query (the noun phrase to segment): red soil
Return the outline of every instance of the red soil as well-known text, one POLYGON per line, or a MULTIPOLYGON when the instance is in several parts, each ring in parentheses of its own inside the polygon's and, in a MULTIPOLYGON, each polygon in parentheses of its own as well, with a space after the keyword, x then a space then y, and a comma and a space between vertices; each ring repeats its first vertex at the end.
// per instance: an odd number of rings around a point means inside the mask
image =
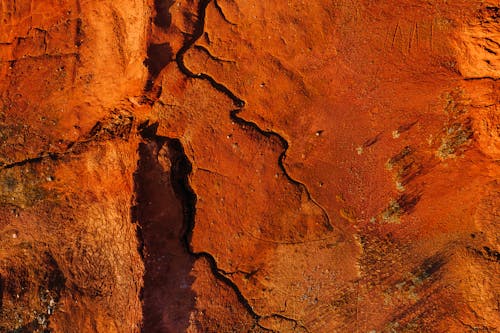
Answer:
POLYGON ((499 139, 500 9, 494 1, 275 1, 254 2, 235 0, 165 1, 6 1, 0 3, 0 288, 1 294, 0 331, 13 332, 494 332, 500 331, 499 301, 500 143, 499 139))

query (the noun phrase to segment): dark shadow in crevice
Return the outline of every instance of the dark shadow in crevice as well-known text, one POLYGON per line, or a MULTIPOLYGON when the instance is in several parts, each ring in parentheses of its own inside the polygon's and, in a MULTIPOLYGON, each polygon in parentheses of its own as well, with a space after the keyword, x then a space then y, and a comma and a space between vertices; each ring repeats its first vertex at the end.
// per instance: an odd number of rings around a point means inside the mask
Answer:
POLYGON ((144 63, 148 69, 150 75, 150 79, 154 79, 157 78, 163 68, 174 59, 172 49, 169 43, 164 43, 160 44, 150 44, 147 51, 147 58, 144 63))
POLYGON ((163 332, 184 332, 188 328, 190 313, 194 310, 196 294, 191 289, 195 277, 190 275, 195 260, 186 249, 183 239, 186 229, 184 222, 185 214, 182 201, 176 195, 172 178, 172 166, 175 162, 175 153, 169 147, 170 139, 152 136, 140 144, 138 168, 134 176, 136 196, 136 205, 133 210, 133 216, 138 225, 140 241, 145 268, 144 279, 144 286, 142 291, 143 309, 143 317, 142 332, 146 333, 163 332))
POLYGON ((212 273, 216 279, 232 289, 239 302, 243 305, 255 322, 255 325, 260 327, 258 321, 260 317, 253 309, 249 302, 242 293, 238 287, 223 271, 218 268, 216 260, 210 253, 204 252, 194 252, 191 246, 191 240, 195 222, 197 197, 195 192, 191 187, 189 179, 192 171, 192 165, 187 156, 180 140, 176 139, 169 139, 167 143, 172 154, 172 185, 178 197, 183 202, 183 211, 185 227, 185 231, 183 235, 183 243, 187 251, 196 259, 203 258, 209 263, 212 273))
POLYGON ((142 332, 171 332, 171 330, 158 330, 154 324, 158 322, 158 311, 176 311, 179 315, 185 314, 177 319, 177 323, 173 323, 176 332, 184 332, 189 323, 189 315, 195 308, 195 293, 189 289, 194 279, 189 273, 195 261, 200 258, 207 260, 216 279, 232 289, 239 301, 243 305, 254 320, 257 327, 259 317, 239 289, 237 285, 218 268, 214 257, 206 252, 194 252, 191 246, 191 239, 195 221, 197 196, 191 187, 189 179, 192 171, 192 165, 187 156, 180 140, 157 136, 158 123, 151 123, 147 121, 139 125, 138 129, 145 142, 140 144, 138 170, 135 175, 136 199, 137 204, 133 209, 132 214, 139 223, 140 238, 144 251, 143 255, 146 268, 143 296, 143 310, 144 322, 142 332), (154 259, 163 255, 152 250, 152 240, 160 238, 165 229, 175 229, 175 234, 167 237, 166 241, 171 243, 176 255, 174 263, 169 269, 159 267, 154 259), (156 215, 170 214, 170 221, 154 218, 156 215), (161 293, 162 285, 169 289, 168 293, 161 293), (159 297, 163 302, 155 301, 159 297), (151 274, 151 269, 157 270, 151 274))
POLYGON ((171 24, 172 17, 171 16, 170 11, 170 7, 174 4, 175 0, 155 0, 154 2, 154 6, 156 13, 155 18, 154 16, 153 23, 157 26, 163 28, 168 28, 171 24))
MULTIPOLYGON (((168 42, 154 42, 156 43, 149 42, 147 53, 147 57, 144 61, 144 65, 148 68, 149 75, 144 88, 145 92, 153 94, 153 99, 157 99, 161 94, 161 86, 156 86, 155 81, 165 66, 174 59, 173 50, 168 42)), ((175 1, 171 0, 155 0, 153 11, 154 15, 151 19, 154 26, 164 30, 170 27, 172 19, 170 12, 171 7, 175 1)), ((151 33, 150 40, 158 40, 154 37, 156 29, 151 25, 150 35, 151 33)))

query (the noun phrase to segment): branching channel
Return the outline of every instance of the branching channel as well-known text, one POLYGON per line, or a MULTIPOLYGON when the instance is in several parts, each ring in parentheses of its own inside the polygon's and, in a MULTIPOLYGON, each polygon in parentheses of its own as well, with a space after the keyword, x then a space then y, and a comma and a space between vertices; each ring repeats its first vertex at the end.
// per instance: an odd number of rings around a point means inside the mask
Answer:
MULTIPOLYGON (((184 75, 194 79, 200 79, 208 81, 215 89, 229 97, 237 109, 230 111, 230 119, 243 128, 249 128, 268 138, 273 137, 277 139, 281 143, 283 150, 278 159, 278 165, 289 182, 296 186, 306 194, 307 198, 317 206, 321 210, 324 220, 325 227, 329 230, 333 231, 333 226, 327 210, 318 203, 312 196, 306 185, 290 176, 284 164, 289 145, 288 141, 281 135, 273 131, 268 131, 261 129, 258 125, 239 116, 239 115, 246 103, 227 87, 206 73, 194 73, 184 64, 184 56, 187 51, 192 48, 198 39, 203 35, 205 27, 206 9, 212 0, 207 0, 199 2, 198 15, 199 21, 195 28, 192 38, 186 42, 176 55, 176 61, 179 68, 184 75)), ((222 10, 217 6, 219 11, 222 10)))
MULTIPOLYGON (((157 124, 150 125, 146 124, 143 128, 139 128, 145 141, 156 141, 167 142, 171 153, 171 183, 176 194, 183 204, 184 226, 184 232, 182 236, 182 241, 188 253, 195 258, 203 258, 208 262, 215 277, 233 290, 239 301, 243 305, 254 320, 256 328, 265 331, 272 331, 260 325, 259 320, 273 318, 293 322, 297 328, 307 331, 307 329, 296 320, 275 314, 264 316, 257 314, 251 305, 234 282, 230 278, 228 273, 218 268, 216 260, 209 252, 194 252, 191 246, 191 239, 195 221, 197 196, 191 187, 189 181, 189 177, 192 171, 192 165, 184 151, 181 142, 177 139, 162 137, 156 135, 157 124)), ((289 182, 299 188, 322 212, 325 226, 329 230, 334 230, 327 211, 313 199, 306 185, 291 177, 285 167, 284 162, 289 145, 288 141, 276 132, 263 130, 256 124, 239 116, 246 103, 227 87, 206 73, 194 73, 185 65, 184 58, 187 51, 194 47, 197 40, 203 35, 205 28, 206 9, 212 1, 220 14, 228 24, 235 25, 227 20, 220 6, 213 0, 201 0, 197 8, 198 20, 190 37, 175 55, 175 61, 180 71, 189 78, 205 80, 215 89, 231 99, 235 107, 229 114, 230 119, 246 130, 256 131, 267 138, 276 138, 284 149, 278 159, 278 165, 289 182)))

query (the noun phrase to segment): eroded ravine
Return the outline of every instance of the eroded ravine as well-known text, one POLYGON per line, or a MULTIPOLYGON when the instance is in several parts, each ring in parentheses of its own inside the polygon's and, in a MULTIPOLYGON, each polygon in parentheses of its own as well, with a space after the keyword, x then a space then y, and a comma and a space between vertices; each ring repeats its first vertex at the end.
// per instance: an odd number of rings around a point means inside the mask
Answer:
MULTIPOLYGON (((204 33, 206 12, 207 8, 212 2, 223 19, 229 24, 235 24, 228 21, 224 14, 222 8, 213 0, 200 1, 197 10, 197 20, 194 25, 191 37, 186 40, 175 55, 175 61, 180 71, 188 78, 198 80, 203 80, 209 83, 214 89, 228 97, 236 108, 229 112, 229 118, 245 131, 253 131, 268 139, 274 139, 283 147, 276 163, 290 184, 297 187, 300 192, 305 194, 307 199, 315 205, 321 212, 325 229, 333 232, 334 228, 327 211, 317 202, 312 197, 306 185, 290 176, 284 164, 289 145, 286 139, 276 132, 263 130, 256 124, 237 115, 244 109, 245 102, 224 85, 205 73, 193 73, 184 62, 184 56, 204 33)), ((191 237, 194 227, 196 211, 196 195, 189 183, 189 178, 192 168, 190 161, 185 153, 180 140, 171 138, 157 136, 150 132, 147 140, 171 142, 171 149, 177 152, 176 162, 172 164, 172 182, 184 208, 184 215, 185 231, 183 241, 188 252, 195 258, 204 258, 209 262, 213 273, 216 278, 231 287, 240 302, 254 319, 257 326, 266 331, 271 331, 260 325, 258 320, 273 318, 291 322, 293 327, 307 332, 307 328, 296 320, 280 314, 258 314, 239 289, 237 285, 230 277, 232 273, 226 272, 218 268, 215 258, 209 252, 193 252, 191 245, 191 237)), ((158 54, 144 62, 150 70, 149 82, 146 86, 146 94, 151 104, 157 102, 162 90, 155 86, 154 80, 159 76, 161 69, 165 67, 171 55, 167 52, 162 59, 158 54), (156 90, 155 94, 150 93, 156 90)), ((310 239, 306 241, 320 241, 325 239, 310 239)), ((158 49, 155 44, 148 47, 158 49)), ((150 130, 156 125, 149 125, 150 130)), ((154 52, 150 51, 149 56, 154 52)))
MULTIPOLYGON (((143 311, 144 315, 142 332, 186 330, 189 326, 189 317, 194 308, 195 295, 190 290, 193 277, 189 275, 195 260, 203 259, 207 261, 215 278, 232 289, 240 302, 255 321, 254 325, 258 326, 259 315, 255 313, 248 300, 244 297, 235 283, 227 277, 225 273, 218 268, 215 258, 207 252, 194 252, 190 244, 191 235, 194 227, 196 210, 196 195, 188 182, 192 167, 179 140, 155 135, 155 124, 142 126, 142 135, 145 142, 140 145, 141 158, 136 176, 137 204, 134 210, 145 252, 144 258, 146 269, 143 296, 143 311), (171 168, 166 171, 165 164, 171 168), (170 262, 160 263, 165 260, 170 262)), ((264 327, 259 328, 268 332, 264 327)))
MULTIPOLYGON (((194 252, 190 243, 195 221, 197 198, 189 183, 192 166, 179 139, 156 135, 158 124, 150 124, 146 121, 137 127, 144 142, 139 147, 140 157, 137 174, 135 175, 137 196, 133 214, 138 224, 138 239, 142 245, 140 249, 145 265, 144 287, 142 292, 143 306, 143 321, 141 330, 145 332, 158 331, 185 331, 189 326, 189 316, 194 309, 186 304, 194 301, 195 295, 183 294, 179 287, 179 271, 185 272, 181 275, 185 285, 185 279, 193 279, 189 275, 195 260, 203 259, 208 262, 214 277, 233 291, 240 303, 254 320, 254 327, 262 331, 271 331, 259 325, 260 316, 255 311, 236 285, 217 265, 215 258, 209 252, 194 252), (177 200, 181 210, 181 216, 160 216, 170 209, 165 207, 165 201, 177 200), (169 179, 168 184, 158 185, 157 180, 163 178, 169 179), (175 236, 170 239, 157 239, 172 233, 173 227, 175 236), (171 258, 169 263, 158 264, 166 258, 171 258), (167 249, 174 246, 177 255, 167 249), (168 171, 164 169, 165 163, 171 167, 168 171), (176 198, 171 198, 167 193, 174 193, 176 198), (164 317, 178 316, 169 320, 164 317), (179 263, 172 266, 172 262, 179 263)), ((169 43, 159 44, 149 43, 148 48, 148 57, 144 62, 150 71, 143 98, 150 106, 157 102, 161 93, 161 87, 155 85, 155 81, 164 67, 171 61, 169 43)), ((201 1, 198 10, 200 15, 198 23, 194 25, 193 38, 184 43, 176 55, 175 59, 179 67, 188 77, 202 78, 208 80, 214 88, 225 93, 234 101, 239 100, 229 90, 209 77, 190 75, 182 60, 182 56, 193 44, 203 32, 204 12, 210 1, 201 1)), ((173 2, 165 7, 163 3, 155 1, 156 16, 150 23, 165 28, 170 24, 167 13, 173 2)), ((176 211, 175 205, 166 203, 176 211)), ((241 100, 238 105, 245 104, 241 100)))
MULTIPOLYGON (((197 20, 190 38, 188 38, 176 54, 175 59, 177 66, 182 73, 189 78, 197 80, 203 80, 209 83, 214 89, 228 97, 236 108, 229 112, 229 117, 234 123, 238 124, 243 131, 248 131, 255 132, 264 138, 274 140, 280 144, 282 148, 281 152, 278 157, 277 164, 288 182, 297 188, 298 192, 305 194, 307 200, 309 201, 321 211, 324 228, 332 233, 334 229, 328 213, 311 195, 309 190, 306 185, 295 179, 289 174, 284 164, 284 162, 289 145, 286 139, 276 132, 262 129, 256 124, 239 116, 245 105, 245 101, 240 98, 227 87, 206 73, 193 73, 184 62, 184 55, 194 46, 197 41, 204 33, 206 12, 207 7, 213 2, 209 0, 200 2, 197 11, 197 20)), ((236 283, 231 280, 230 274, 223 271, 218 268, 215 258, 210 254, 206 252, 191 253, 196 256, 202 256, 209 260, 215 275, 231 286, 238 296, 238 298, 248 311, 257 321, 262 318, 266 319, 275 317, 278 320, 289 321, 298 329, 307 330, 305 326, 301 324, 296 320, 280 314, 257 314, 248 300, 243 296, 236 283)), ((187 206, 190 206, 191 216, 185 218, 190 221, 189 239, 194 226, 195 214, 195 204, 196 200, 192 201, 188 200, 187 206)), ((219 5, 213 1, 217 11, 227 23, 233 25, 234 23, 228 21, 219 5)), ((184 189, 184 193, 188 193, 188 197, 194 194, 186 181, 184 189)), ((323 241, 330 238, 327 234, 325 237, 314 239, 308 239, 304 242, 323 241)), ((190 247, 189 241, 185 244, 190 247)), ((291 242, 288 244, 293 244, 296 242, 291 242)), ((303 242, 297 242, 298 245, 303 242)))

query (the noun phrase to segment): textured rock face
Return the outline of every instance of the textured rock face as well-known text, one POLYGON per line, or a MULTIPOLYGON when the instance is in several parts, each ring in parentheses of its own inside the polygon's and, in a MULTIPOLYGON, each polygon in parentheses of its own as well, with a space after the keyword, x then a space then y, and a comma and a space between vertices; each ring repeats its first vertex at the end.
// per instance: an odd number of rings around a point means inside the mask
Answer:
POLYGON ((0 330, 8 332, 495 332, 500 330, 499 211, 499 97, 500 7, 494 1, 293 1, 255 2, 235 0, 143 1, 5 1, 0 2, 0 307, 0 330))

